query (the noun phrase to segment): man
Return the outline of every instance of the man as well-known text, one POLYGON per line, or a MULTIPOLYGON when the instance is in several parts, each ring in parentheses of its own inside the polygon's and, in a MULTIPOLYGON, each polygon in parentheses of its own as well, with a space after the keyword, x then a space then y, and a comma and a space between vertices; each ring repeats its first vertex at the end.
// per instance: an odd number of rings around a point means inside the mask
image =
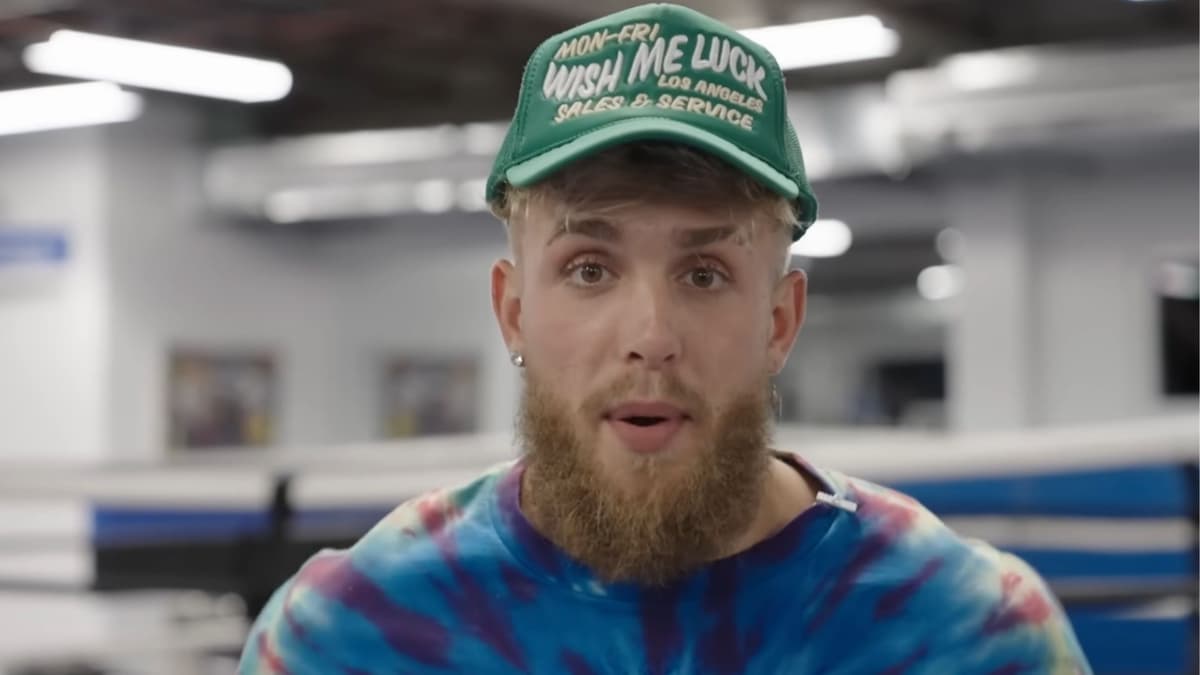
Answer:
POLYGON ((518 424, 523 456, 466 485, 441 490, 403 504, 348 551, 319 553, 278 591, 257 622, 242 659, 242 673, 563 673, 567 674, 1082 673, 1090 671, 1058 604, 1028 566, 981 543, 960 539, 912 499, 769 448, 773 375, 780 373, 803 320, 806 282, 802 271, 788 270, 788 246, 815 217, 816 207, 786 110, 783 78, 770 54, 722 24, 682 7, 650 4, 608 16, 554 37, 537 49, 528 64, 513 122, 488 184, 488 199, 508 228, 512 256, 492 270, 492 297, 499 328, 525 383, 518 424))

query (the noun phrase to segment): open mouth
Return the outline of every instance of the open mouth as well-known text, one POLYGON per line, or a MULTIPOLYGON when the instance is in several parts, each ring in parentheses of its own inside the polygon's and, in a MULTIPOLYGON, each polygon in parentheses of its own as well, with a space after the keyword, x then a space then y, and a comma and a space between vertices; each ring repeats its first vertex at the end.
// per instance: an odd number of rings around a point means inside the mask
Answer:
POLYGON ((613 408, 604 416, 613 431, 624 446, 633 451, 640 453, 655 453, 668 447, 672 439, 689 419, 688 415, 680 408, 665 402, 631 402, 613 408))
POLYGON ((621 419, 624 421, 639 427, 650 427, 667 421, 667 417, 651 416, 629 416, 621 419))
POLYGON ((611 420, 626 422, 642 427, 655 425, 668 421, 686 419, 688 416, 684 409, 664 401, 631 401, 615 406, 607 411, 605 417, 611 420))

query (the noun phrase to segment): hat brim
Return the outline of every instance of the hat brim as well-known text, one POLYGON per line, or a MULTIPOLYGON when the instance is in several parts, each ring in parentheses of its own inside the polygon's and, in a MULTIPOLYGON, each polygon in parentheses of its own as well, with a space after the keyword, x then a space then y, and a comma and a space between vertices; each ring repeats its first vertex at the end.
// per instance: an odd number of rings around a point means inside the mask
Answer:
POLYGON ((800 196, 800 189, 796 182, 757 157, 742 150, 734 144, 709 131, 677 120, 659 117, 633 117, 604 125, 564 144, 508 168, 504 178, 511 186, 522 187, 531 185, 564 167, 599 151, 617 145, 640 140, 662 140, 679 142, 710 152, 747 173, 773 191, 793 201, 800 196))

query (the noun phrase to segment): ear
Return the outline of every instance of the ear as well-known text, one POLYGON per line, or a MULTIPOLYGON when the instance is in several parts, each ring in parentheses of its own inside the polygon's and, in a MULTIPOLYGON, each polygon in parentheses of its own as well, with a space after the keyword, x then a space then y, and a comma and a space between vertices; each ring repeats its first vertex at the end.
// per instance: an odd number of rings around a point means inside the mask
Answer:
POLYGON ((778 375, 782 370, 804 320, 806 303, 807 279, 804 270, 792 270, 778 281, 772 295, 771 320, 771 331, 768 344, 768 363, 772 375, 778 375))
POLYGON ((520 351, 522 347, 520 324, 521 301, 519 272, 511 261, 502 259, 494 263, 491 274, 491 293, 493 308, 503 339, 509 351, 520 351))

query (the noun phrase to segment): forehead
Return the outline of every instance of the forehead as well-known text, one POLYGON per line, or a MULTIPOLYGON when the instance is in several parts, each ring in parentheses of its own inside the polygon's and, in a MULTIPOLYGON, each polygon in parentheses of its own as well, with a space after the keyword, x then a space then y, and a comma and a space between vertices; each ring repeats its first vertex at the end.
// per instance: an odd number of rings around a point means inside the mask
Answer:
POLYGON ((745 244, 750 242, 753 233, 752 219, 731 209, 705 209, 673 204, 643 203, 601 210, 571 209, 546 210, 536 218, 531 218, 537 225, 538 238, 549 244, 564 238, 584 237, 614 243, 661 239, 682 247, 695 247, 727 241, 745 244))

